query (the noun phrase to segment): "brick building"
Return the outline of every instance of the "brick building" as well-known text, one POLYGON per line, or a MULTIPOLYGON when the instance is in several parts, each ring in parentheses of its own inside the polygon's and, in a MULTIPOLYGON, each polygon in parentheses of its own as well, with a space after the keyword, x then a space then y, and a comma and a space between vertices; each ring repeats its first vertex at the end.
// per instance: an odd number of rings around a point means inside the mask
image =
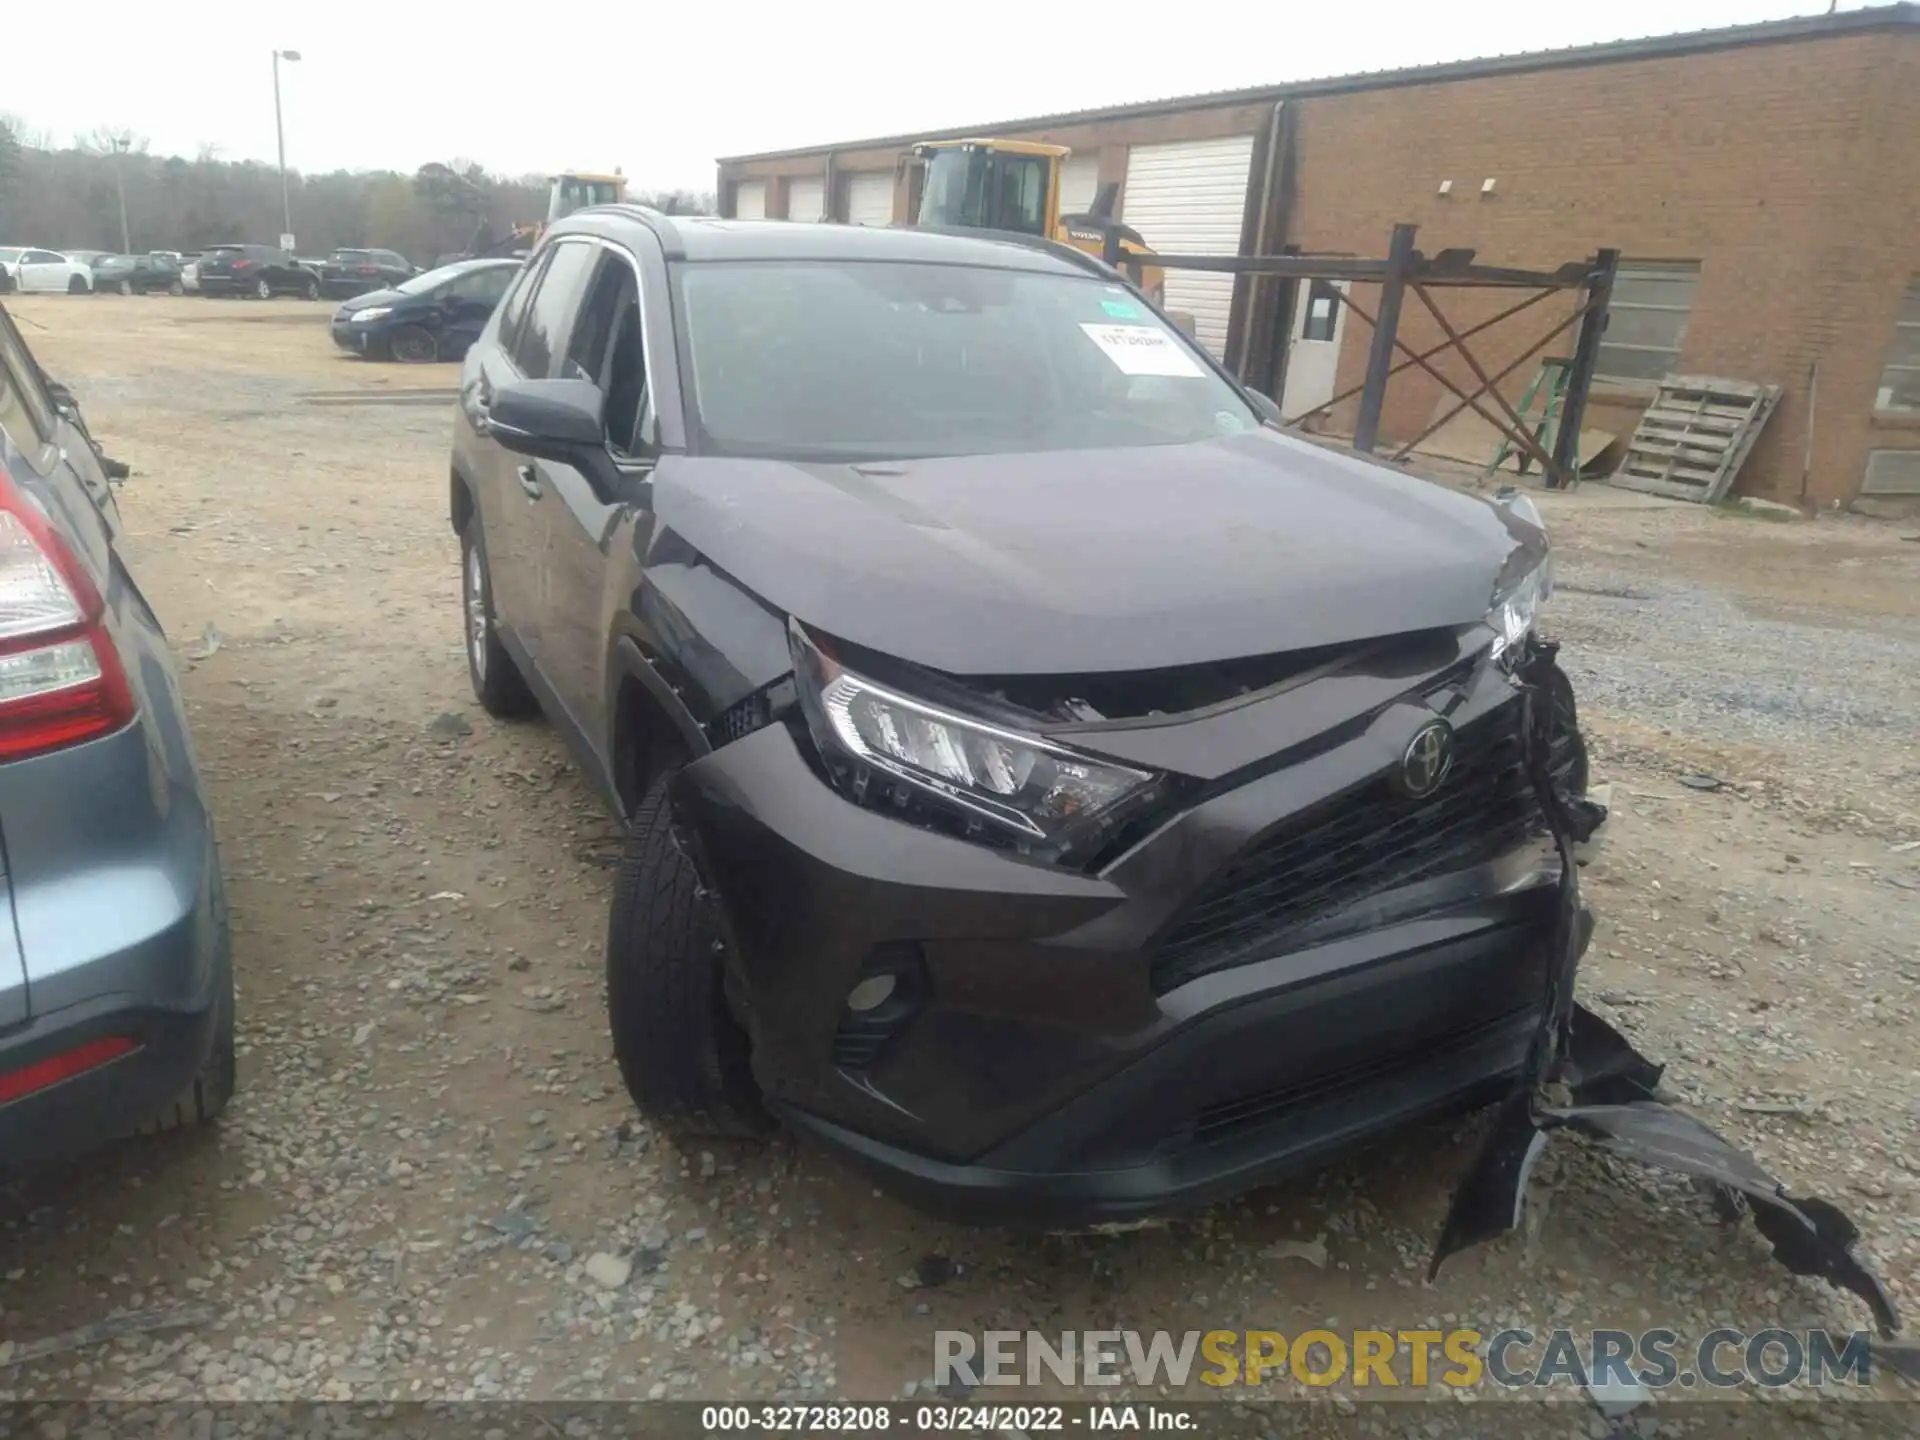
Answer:
MULTIPOLYGON (((909 216, 917 170, 905 162, 914 141, 976 134, 1038 139, 1069 146, 1062 209, 1083 209, 1104 181, 1120 185, 1121 216, 1163 253, 1271 253, 1291 244, 1307 252, 1381 257, 1395 221, 1416 222, 1423 253, 1464 245, 1488 263, 1549 267, 1614 246, 1624 258, 1586 423, 1629 430, 1661 373, 1711 374, 1780 385, 1781 403, 1741 475, 1741 492, 1815 504, 1920 493, 1920 4, 1899 5, 1684 35, 1199 96, 720 160, 719 190, 724 214, 884 225, 909 216)), ((1319 280, 1295 296, 1281 405, 1292 416, 1359 382, 1369 333, 1319 280)), ((1244 374, 1284 287, 1192 271, 1168 273, 1166 306, 1193 316, 1196 335, 1244 374)), ((1410 439, 1432 419, 1442 387, 1414 371, 1394 378, 1383 418, 1383 439, 1410 439)), ((1550 325, 1540 308, 1490 329, 1475 346, 1497 365, 1550 325)), ((1419 348, 1440 338, 1423 311, 1409 303, 1400 334, 1419 348)), ((1471 293, 1453 313, 1470 322, 1513 299, 1471 293)), ((1523 365, 1510 382, 1515 397, 1532 371, 1523 365)))

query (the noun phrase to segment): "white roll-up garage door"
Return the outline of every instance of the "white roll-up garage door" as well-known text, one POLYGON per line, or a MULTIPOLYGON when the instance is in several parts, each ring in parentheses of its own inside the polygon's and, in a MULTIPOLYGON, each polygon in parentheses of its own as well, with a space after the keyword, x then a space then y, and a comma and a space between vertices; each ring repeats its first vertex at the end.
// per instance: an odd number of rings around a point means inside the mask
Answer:
POLYGON ((891 171, 857 172, 849 174, 847 187, 848 207, 847 221, 851 224, 883 227, 892 224, 894 177, 891 171))
POLYGON ((1060 191, 1060 214, 1066 216, 1087 213, 1097 193, 1099 161, 1096 152, 1083 155, 1070 155, 1061 168, 1060 191))
POLYGON ((794 179, 789 182, 787 215, 790 220, 809 223, 818 222, 824 218, 824 185, 822 179, 794 179))
POLYGON ((765 181, 753 181, 739 183, 736 189, 734 207, 734 219, 762 219, 765 215, 765 181))
MULTIPOLYGON (((1122 216, 1150 247, 1169 254, 1238 254, 1253 147, 1252 135, 1130 147, 1122 216)), ((1194 271, 1167 270, 1165 309, 1192 313, 1197 337, 1217 356, 1224 355, 1233 290, 1233 276, 1194 271)))

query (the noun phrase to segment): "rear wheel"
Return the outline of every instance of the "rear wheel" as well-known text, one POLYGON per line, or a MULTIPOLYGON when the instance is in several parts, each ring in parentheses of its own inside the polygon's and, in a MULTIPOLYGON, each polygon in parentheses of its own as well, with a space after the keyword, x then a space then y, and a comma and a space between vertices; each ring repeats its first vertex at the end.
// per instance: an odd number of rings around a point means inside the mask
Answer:
POLYGON ((67 293, 75 295, 88 293, 89 288, 86 281, 79 276, 71 276, 67 288, 67 293))
POLYGON ((122 279, 118 284, 116 288, 118 293, 123 296, 131 296, 134 292, 134 287, 130 279, 122 279))
POLYGON ((388 341, 388 351, 395 360, 404 363, 430 363, 439 359, 437 339, 430 333, 419 326, 402 326, 391 334, 388 341))
POLYGON ((684 839, 675 831, 668 792, 672 770, 657 777, 632 816, 611 909, 607 947, 607 999, 613 1046, 625 1084, 638 1109, 672 1135, 685 1138, 759 1138, 773 1128, 750 1069, 748 1035, 725 1003, 723 977, 725 941, 717 896, 702 880, 684 839))
POLYGON ((465 623, 465 643, 473 692, 484 710, 495 718, 512 719, 536 714, 538 704, 511 655, 505 649, 499 637, 480 517, 476 511, 468 520, 462 535, 463 587, 463 616, 465 623))
POLYGON ((321 288, 317 279, 310 278, 305 282, 302 292, 304 298, 309 301, 318 301, 321 297, 321 288))
POLYGON ((183 296, 186 292, 185 287, 182 281, 176 279, 169 284, 168 293, 173 296, 183 296))
POLYGON ((269 300, 272 296, 272 288, 270 282, 264 277, 256 282, 254 293, 259 300, 269 300))

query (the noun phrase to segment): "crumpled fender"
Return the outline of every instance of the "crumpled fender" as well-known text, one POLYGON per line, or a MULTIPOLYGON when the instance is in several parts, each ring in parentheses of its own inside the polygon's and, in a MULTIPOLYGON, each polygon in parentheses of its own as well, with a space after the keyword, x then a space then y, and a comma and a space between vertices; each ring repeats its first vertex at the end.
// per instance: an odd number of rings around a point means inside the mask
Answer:
POLYGON ((1659 1096, 1662 1067, 1642 1056, 1609 1023, 1573 1001, 1575 973, 1592 925, 1582 901, 1573 850, 1604 821, 1605 811, 1558 788, 1548 767, 1549 687, 1557 646, 1534 641, 1517 674, 1527 690, 1525 728, 1528 769, 1560 855, 1559 911, 1543 1016, 1522 1073, 1456 1191, 1430 1263, 1430 1281, 1448 1257, 1518 1226, 1529 1177, 1552 1132, 1565 1129, 1625 1158, 1707 1181, 1732 1217, 1749 1209, 1777 1259, 1795 1275, 1816 1276, 1866 1302, 1883 1338, 1899 1333, 1899 1317, 1882 1283, 1854 1251, 1859 1229, 1839 1208, 1817 1196, 1794 1196, 1753 1157, 1659 1096))

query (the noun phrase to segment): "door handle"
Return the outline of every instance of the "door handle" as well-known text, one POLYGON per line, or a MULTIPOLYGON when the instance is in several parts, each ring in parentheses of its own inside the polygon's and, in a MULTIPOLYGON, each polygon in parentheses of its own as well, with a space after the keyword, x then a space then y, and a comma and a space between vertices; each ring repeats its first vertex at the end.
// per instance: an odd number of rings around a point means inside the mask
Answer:
POLYGON ((543 493, 536 468, 531 464, 522 464, 517 467, 517 475, 521 489, 531 499, 539 499, 543 493))

